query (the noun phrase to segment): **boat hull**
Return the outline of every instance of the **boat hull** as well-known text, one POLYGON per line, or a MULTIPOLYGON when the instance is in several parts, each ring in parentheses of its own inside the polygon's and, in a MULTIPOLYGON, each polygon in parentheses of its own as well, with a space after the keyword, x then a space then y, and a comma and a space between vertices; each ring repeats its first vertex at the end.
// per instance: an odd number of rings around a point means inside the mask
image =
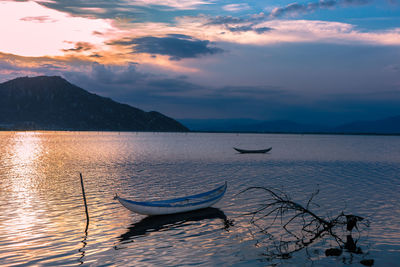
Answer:
POLYGON ((269 152, 272 148, 272 147, 266 149, 258 150, 248 150, 236 148, 234 146, 233 150, 234 149, 238 152, 242 154, 247 154, 254 153, 258 154, 265 153, 269 152))
POLYGON ((202 209, 209 207, 221 200, 227 188, 226 182, 224 185, 217 188, 208 192, 203 193, 191 196, 173 199, 156 201, 146 202, 142 202, 134 201, 126 199, 116 196, 116 198, 124 207, 133 212, 144 215, 162 215, 179 213, 202 209))

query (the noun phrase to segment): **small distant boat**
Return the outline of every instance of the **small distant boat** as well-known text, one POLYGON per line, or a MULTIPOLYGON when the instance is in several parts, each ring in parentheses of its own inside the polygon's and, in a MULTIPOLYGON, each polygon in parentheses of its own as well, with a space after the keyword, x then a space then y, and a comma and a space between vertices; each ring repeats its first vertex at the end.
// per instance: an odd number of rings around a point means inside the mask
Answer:
POLYGON ((124 207, 133 212, 145 215, 159 215, 172 214, 186 212, 205 208, 209 207, 214 204, 221 200, 224 195, 226 191, 227 185, 226 181, 225 184, 218 187, 210 191, 194 195, 177 198, 170 199, 166 200, 150 201, 135 201, 122 198, 117 195, 113 198, 118 200, 124 207))
POLYGON ((249 150, 241 149, 233 147, 233 149, 234 149, 240 153, 244 154, 247 153, 265 153, 269 152, 272 148, 272 147, 266 149, 256 150, 249 150))

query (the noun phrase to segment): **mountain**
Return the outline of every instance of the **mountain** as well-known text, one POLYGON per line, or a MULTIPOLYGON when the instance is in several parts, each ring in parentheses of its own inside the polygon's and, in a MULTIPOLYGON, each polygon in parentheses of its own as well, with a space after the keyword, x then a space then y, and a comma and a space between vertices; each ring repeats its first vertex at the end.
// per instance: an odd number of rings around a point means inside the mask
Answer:
POLYGON ((320 125, 308 124, 303 124, 287 120, 275 120, 273 121, 263 121, 259 123, 253 125, 252 124, 250 129, 253 131, 270 132, 275 132, 284 133, 288 132, 297 133, 305 133, 326 132, 328 128, 320 125))
POLYGON ((400 134, 400 116, 394 116, 378 120, 364 121, 358 121, 346 124, 341 125, 332 129, 333 132, 348 133, 360 133, 383 134, 400 134))
POLYGON ((0 84, 0 127, 10 129, 61 130, 99 130, 122 131, 173 131, 180 132, 189 130, 184 126, 175 120, 155 111, 145 112, 137 108, 124 104, 118 103, 108 98, 102 97, 91 93, 70 83, 61 77, 55 76, 39 76, 37 77, 23 77, 14 79, 0 84))
POLYGON ((248 131, 248 126, 258 123, 259 121, 251 119, 180 119, 179 121, 185 125, 191 130, 196 131, 200 131, 223 132, 233 132, 237 131, 240 132, 244 131, 248 131))
POLYGON ((180 119, 181 122, 188 126, 189 129, 193 131, 229 132, 248 132, 271 133, 323 133, 346 134, 400 134, 400 116, 394 116, 378 120, 364 121, 357 121, 337 126, 326 126, 315 124, 304 124, 286 120, 261 121, 250 119, 180 119))
POLYGON ((302 124, 287 120, 281 120, 265 121, 249 119, 183 119, 179 120, 184 124, 190 129, 194 131, 202 131, 225 132, 259 132, 282 133, 302 133, 321 132, 325 132, 329 129, 324 126, 318 125, 306 124, 302 124))

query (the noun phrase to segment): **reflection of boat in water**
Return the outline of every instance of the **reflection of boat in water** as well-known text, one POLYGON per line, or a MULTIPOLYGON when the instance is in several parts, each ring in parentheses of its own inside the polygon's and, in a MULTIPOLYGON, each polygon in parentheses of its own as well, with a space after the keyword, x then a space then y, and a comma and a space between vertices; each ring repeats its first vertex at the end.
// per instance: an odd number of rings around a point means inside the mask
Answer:
POLYGON ((225 193, 227 186, 226 181, 225 184, 218 187, 210 191, 194 195, 171 199, 166 200, 150 201, 135 201, 122 198, 115 196, 115 197, 123 206, 132 211, 140 214, 149 215, 159 215, 179 213, 201 209, 209 207, 217 202, 222 198, 225 193))
POLYGON ((182 213, 164 215, 150 216, 146 217, 140 221, 131 225, 126 233, 121 235, 119 239, 121 242, 133 239, 137 236, 143 236, 147 234, 152 232, 163 231, 173 228, 178 227, 187 222, 193 221, 194 222, 203 220, 208 219, 222 219, 224 223, 224 228, 226 229, 233 224, 220 209, 214 208, 209 207, 204 209, 182 213))
POLYGON ((272 147, 266 149, 256 150, 251 150, 241 149, 233 147, 233 149, 234 149, 240 153, 244 154, 249 153, 265 153, 269 152, 272 148, 272 147))

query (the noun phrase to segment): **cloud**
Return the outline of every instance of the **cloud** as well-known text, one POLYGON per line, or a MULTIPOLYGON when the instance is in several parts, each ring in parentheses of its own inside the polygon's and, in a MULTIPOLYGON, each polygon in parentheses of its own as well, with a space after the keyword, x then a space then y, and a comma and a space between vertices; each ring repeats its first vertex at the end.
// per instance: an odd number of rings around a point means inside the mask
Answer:
POLYGON ((219 26, 224 27, 224 29, 229 31, 238 33, 239 32, 247 32, 251 31, 260 34, 271 31, 274 28, 266 27, 257 27, 257 23, 255 23, 252 19, 248 19, 229 16, 218 16, 214 18, 208 18, 206 22, 205 22, 203 26, 207 27, 208 26, 219 26))
POLYGON ((248 116, 252 116, 260 112, 265 112, 265 109, 271 110, 277 110, 280 105, 289 99, 298 99, 292 94, 280 88, 267 86, 229 86, 219 87, 205 86, 189 81, 183 77, 164 77, 160 75, 145 74, 141 72, 135 66, 108 66, 97 64, 93 64, 92 68, 88 68, 86 72, 71 72, 64 75, 68 80, 90 91, 145 110, 156 110, 170 116, 175 118, 216 116, 221 117, 239 116, 245 111, 249 111, 248 116), (269 103, 266 109, 265 102, 269 103))
POLYGON ((94 93, 146 110, 156 110, 174 118, 220 116, 225 117, 238 116, 244 111, 248 111, 250 116, 256 114, 260 108, 265 107, 265 100, 271 102, 268 109, 275 110, 274 106, 279 106, 280 100, 290 98, 286 92, 280 93, 278 88, 263 86, 233 86, 215 87, 205 86, 190 81, 185 77, 175 77, 145 73, 139 70, 137 64, 119 65, 108 65, 86 62, 79 62, 74 66, 61 67, 63 62, 41 58, 35 66, 23 67, 24 58, 0 54, 0 76, 1 82, 20 76, 55 75, 61 75, 74 84, 94 93), (18 61, 20 65, 14 65, 18 61), (5 72, 6 68, 9 72, 5 72))
POLYGON ((131 0, 127 2, 132 5, 156 6, 163 6, 179 10, 187 10, 194 9, 199 6, 201 5, 212 4, 212 1, 192 0, 131 0))
POLYGON ((328 47, 321 50, 320 45, 301 47, 295 46, 299 51, 294 52, 289 48, 255 51, 254 56, 259 57, 261 51, 274 55, 268 57, 269 64, 262 64, 250 68, 244 58, 231 57, 236 60, 215 67, 216 69, 233 65, 236 70, 242 70, 240 63, 244 64, 248 70, 241 75, 245 77, 257 78, 256 70, 266 78, 261 81, 257 79, 255 86, 249 78, 236 80, 232 73, 238 73, 233 69, 228 69, 226 73, 216 73, 214 77, 204 76, 211 80, 228 78, 226 85, 205 85, 200 78, 196 83, 191 75, 185 77, 157 74, 143 71, 138 64, 108 65, 82 61, 66 61, 47 58, 25 58, 0 53, 0 80, 3 81, 20 76, 53 75, 61 75, 71 82, 91 92, 146 110, 156 110, 175 118, 230 118, 246 116, 261 119, 282 119, 324 121, 329 120, 343 122, 342 118, 357 119, 371 115, 383 117, 389 114, 400 113, 400 92, 390 84, 397 79, 398 64, 386 65, 388 71, 377 76, 379 68, 371 66, 364 70, 365 56, 370 61, 392 59, 397 50, 393 48, 384 53, 381 48, 363 48, 359 47, 352 49, 341 47, 340 51, 328 47), (331 69, 342 66, 348 56, 357 50, 363 55, 362 62, 354 63, 332 76, 331 69), (317 54, 319 60, 307 58, 312 54, 317 54), (306 91, 311 87, 323 86, 315 91, 306 91), (332 66, 317 67, 329 61, 332 66), (279 72, 283 65, 287 73, 279 72), (389 74, 392 80, 385 82, 389 74), (360 72, 351 72, 354 67, 360 72), (334 51, 333 55, 329 55, 328 51, 334 51), (363 82, 363 77, 371 77, 363 82), (365 86, 372 83, 371 88, 365 86), (293 60, 298 63, 293 66, 293 60), (373 89, 378 85, 380 89, 373 89), (273 86, 267 84, 279 84, 273 86))
POLYGON ((98 59, 103 58, 103 56, 99 54, 95 53, 92 54, 88 56, 92 58, 100 58, 98 59))
POLYGON ((339 6, 360 5, 364 5, 370 3, 370 0, 319 0, 321 1, 302 4, 298 3, 292 3, 284 7, 279 7, 275 8, 270 12, 269 17, 276 18, 284 16, 291 16, 296 15, 300 13, 306 13, 315 11, 319 9, 334 8, 332 7, 339 6))
POLYGON ((206 24, 205 22, 206 27, 208 25, 217 25, 234 24, 238 24, 247 22, 248 21, 241 18, 229 16, 217 16, 213 18, 208 18, 206 24))
POLYGON ((115 30, 111 25, 111 21, 100 19, 93 19, 78 17, 73 17, 65 13, 47 8, 34 2, 4 2, 0 1, 0 31, 0 36, 6 36, 0 43, 0 51, 6 53, 11 53, 26 56, 44 56, 46 55, 59 56, 63 55, 63 49, 70 49, 72 44, 79 42, 85 42, 98 45, 102 45, 105 39, 105 36, 93 35, 93 32, 106 32, 115 30), (30 15, 35 14, 35 16, 30 15))
POLYGON ((238 4, 230 4, 223 6, 223 9, 227 11, 233 12, 237 12, 247 10, 251 9, 250 8, 250 6, 246 3, 242 3, 238 4))
MULTIPOLYGON (((345 7, 352 6, 366 5, 372 2, 372 0, 321 0, 317 2, 303 3, 296 3, 298 2, 291 3, 283 7, 278 7, 274 8, 269 12, 262 12, 258 14, 249 14, 245 17, 219 16, 214 17, 216 18, 210 18, 206 25, 216 25, 239 24, 254 24, 266 21, 275 19, 286 16, 292 16, 297 15, 301 13, 308 13, 313 12, 319 9, 327 9, 336 7, 341 6, 345 7)), ((398 1, 396 0, 387 0, 390 1, 398 1)))
POLYGON ((111 84, 115 85, 124 84, 128 84, 133 85, 138 83, 145 78, 149 77, 149 75, 142 73, 137 70, 137 64, 133 63, 121 66, 106 65, 95 63, 93 63, 91 73, 91 78, 104 84, 111 84))
POLYGON ((24 17, 19 20, 24 21, 30 21, 40 23, 45 23, 54 22, 58 21, 54 19, 49 17, 50 16, 27 16, 29 17, 24 17))
POLYGON ((90 91, 145 110, 156 110, 174 118, 237 118, 245 116, 260 119, 288 119, 303 122, 335 123, 360 118, 371 115, 369 108, 373 109, 376 117, 383 117, 389 114, 399 112, 400 94, 396 92, 379 93, 379 99, 374 95, 363 94, 361 98, 359 94, 350 94, 322 95, 314 98, 302 91, 289 91, 285 88, 274 86, 227 86, 219 87, 203 86, 183 78, 163 77, 155 75, 147 75, 142 73, 134 66, 111 66, 94 65, 90 72, 76 73, 75 77, 70 76, 68 80, 90 91))
POLYGON ((261 27, 257 28, 253 26, 255 25, 247 25, 243 26, 226 26, 226 29, 230 31, 231 32, 246 32, 253 31, 258 34, 262 34, 273 30, 273 28, 267 27, 261 27))
POLYGON ((345 5, 364 5, 372 2, 372 0, 342 0, 341 3, 345 5))
POLYGON ((191 83, 187 81, 183 78, 157 78, 148 82, 148 86, 150 87, 159 94, 164 95, 175 95, 190 94, 190 92, 193 92, 197 90, 203 91, 204 88, 202 86, 191 83))
MULTIPOLYGON (((346 7, 351 6, 357 6, 369 4, 373 0, 319 0, 321 1, 306 3, 300 3, 294 2, 282 7, 278 7, 274 8, 269 12, 250 15, 246 17, 218 16, 214 18, 209 19, 207 23, 209 25, 216 25, 237 24, 250 23, 254 24, 269 20, 287 16, 293 16, 297 15, 301 13, 308 13, 313 12, 319 9, 325 9, 334 8, 340 6, 346 7)), ((241 4, 232 4, 223 7, 230 7, 233 9, 230 11, 234 11, 236 6, 238 5, 238 11, 241 4)), ((387 0, 392 3, 398 0, 387 0)))
POLYGON ((290 98, 294 97, 294 94, 287 91, 282 88, 275 86, 235 86, 231 85, 215 89, 212 94, 212 98, 218 98, 222 99, 226 98, 235 99, 247 99, 260 100, 264 101, 267 99, 282 102, 286 98, 290 98))
POLYGON ((127 19, 131 21, 140 22, 147 21, 161 18, 163 13, 188 11, 190 12, 201 6, 213 4, 213 1, 205 0, 115 0, 111 1, 107 0, 101 0, 91 1, 77 0, 73 1, 69 0, 61 0, 41 1, 37 0, 36 2, 46 7, 71 14, 73 16, 78 16, 92 18, 113 19, 118 18, 127 19))
POLYGON ((64 52, 73 52, 78 53, 80 52, 92 50, 94 47, 93 45, 87 42, 79 42, 75 43, 75 48, 66 49, 63 49, 64 52))
MULTIPOLYGON (((351 24, 334 22, 274 19, 269 14, 245 15, 240 17, 228 16, 219 16, 211 18, 204 15, 192 16, 180 16, 186 12, 168 12, 168 22, 139 22, 136 18, 136 13, 146 14, 144 7, 137 9, 138 3, 149 5, 157 4, 159 0, 138 0, 134 1, 122 0, 113 1, 99 0, 95 3, 81 0, 74 1, 56 0, 37 3, 33 2, 8 2, 0 9, 0 13, 10 14, 19 22, 10 27, 3 27, 0 31, 4 36, 11 36, 0 43, 0 51, 27 56, 70 56, 81 57, 106 64, 111 62, 121 64, 132 61, 168 67, 174 64, 166 59, 176 61, 187 58, 198 58, 204 55, 214 55, 223 51, 224 43, 238 43, 244 45, 264 45, 280 43, 317 42, 347 44, 358 43, 386 45, 399 45, 400 29, 361 31, 351 24), (109 17, 114 19, 93 19, 93 17, 109 17), (56 11, 43 6, 54 8, 63 12, 56 11), (152 56, 161 55, 156 58, 149 58, 152 56), (50 20, 57 20, 49 24, 50 20), (70 12, 71 16, 64 12, 70 12)), ((276 16, 284 16, 296 10, 313 10, 341 5, 360 5, 370 2, 366 0, 331 0, 317 1, 306 4, 293 4, 274 11, 276 16)), ((196 1, 171 0, 164 3, 173 6, 192 6, 210 1, 196 1)), ((0 17, 4 25, 10 24, 5 15, 0 17)), ((230 4, 231 8, 246 7, 242 4, 230 4)), ((163 17, 166 13, 152 13, 163 17)), ((184 65, 174 62, 175 66, 180 67, 184 65)))
POLYGON ((248 25, 244 26, 240 26, 232 27, 227 26, 227 29, 232 32, 240 32, 253 31, 253 29, 252 25, 248 25))
POLYGON ((179 34, 172 34, 165 37, 160 37, 148 36, 136 38, 120 40, 111 42, 112 45, 119 45, 131 47, 133 53, 146 53, 156 55, 166 55, 170 57, 170 60, 180 60, 184 58, 195 58, 204 55, 211 55, 223 52, 223 50, 219 48, 210 46, 210 41, 196 39, 186 35, 179 34))
POLYGON ((259 27, 257 28, 253 28, 254 31, 259 34, 264 34, 262 33, 268 32, 274 29, 270 27, 259 27))
POLYGON ((396 73, 400 73, 400 64, 389 64, 391 65, 387 65, 384 69, 384 71, 386 71, 396 73))
POLYGON ((59 75, 65 71, 67 71, 71 68, 67 62, 44 57, 39 58, 23 57, 9 54, 5 54, 0 52, 0 83, 17 77, 26 76, 51 75, 59 75))
POLYGON ((357 45, 361 44, 366 45, 400 46, 400 28, 395 28, 380 30, 361 30, 352 24, 332 21, 310 20, 299 20, 271 19, 265 16, 247 19, 230 17, 222 17, 215 19, 203 16, 200 16, 195 19, 191 17, 178 20, 178 27, 190 30, 193 37, 204 36, 209 40, 216 43, 225 42, 247 45, 271 45, 281 43, 326 43, 346 45, 357 45))
POLYGON ((77 85, 91 92, 122 101, 124 103, 130 102, 132 99, 123 99, 123 97, 119 98, 119 96, 124 95, 133 90, 137 91, 137 96, 146 95, 148 87, 147 84, 149 80, 155 79, 158 76, 147 73, 144 73, 138 70, 137 64, 133 63, 121 65, 110 65, 88 62, 82 62, 81 65, 78 65, 65 71, 61 74, 65 78, 72 83, 77 85))

